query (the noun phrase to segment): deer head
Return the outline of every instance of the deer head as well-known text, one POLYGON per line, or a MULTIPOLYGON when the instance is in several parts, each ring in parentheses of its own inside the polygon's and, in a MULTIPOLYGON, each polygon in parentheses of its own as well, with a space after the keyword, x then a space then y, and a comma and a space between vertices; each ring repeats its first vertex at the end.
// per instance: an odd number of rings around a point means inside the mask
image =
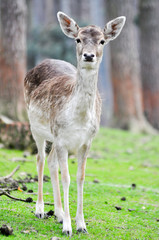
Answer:
POLYGON ((100 63, 102 59, 104 46, 110 41, 115 39, 120 33, 125 23, 126 18, 123 16, 114 19, 106 24, 103 30, 99 27, 93 25, 80 28, 74 20, 62 12, 58 12, 57 16, 60 24, 61 28, 65 35, 71 38, 74 38, 76 42, 77 57, 78 67, 82 68, 83 69, 94 69, 98 68, 100 63))

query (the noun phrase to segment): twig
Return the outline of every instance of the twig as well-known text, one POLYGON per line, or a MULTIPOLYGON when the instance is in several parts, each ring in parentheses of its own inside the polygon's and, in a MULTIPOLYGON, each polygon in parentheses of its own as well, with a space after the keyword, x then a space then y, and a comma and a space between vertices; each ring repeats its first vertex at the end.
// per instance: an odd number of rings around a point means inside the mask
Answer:
POLYGON ((2 191, 0 194, 0 196, 4 195, 14 200, 26 202, 26 200, 14 197, 7 193, 8 192, 2 191))
POLYGON ((9 159, 13 162, 33 162, 33 160, 29 160, 25 158, 19 157, 15 157, 11 159, 9 159))
POLYGON ((0 188, 0 191, 3 191, 1 192, 5 191, 9 192, 13 191, 17 191, 18 190, 17 186, 16 188, 0 188))
MULTIPOLYGON (((29 202, 24 199, 14 197, 7 193, 8 192, 2 191, 1 193, 0 191, 0 196, 4 195, 14 200, 18 201, 27 202, 27 203, 29 202)), ((53 203, 45 202, 44 205, 49 205, 53 206, 54 204, 53 203)), ((32 203, 36 203, 36 201, 32 201, 32 203)))
POLYGON ((19 170, 20 166, 19 164, 9 175, 2 177, 0 177, 0 181, 5 180, 10 178, 19 170))

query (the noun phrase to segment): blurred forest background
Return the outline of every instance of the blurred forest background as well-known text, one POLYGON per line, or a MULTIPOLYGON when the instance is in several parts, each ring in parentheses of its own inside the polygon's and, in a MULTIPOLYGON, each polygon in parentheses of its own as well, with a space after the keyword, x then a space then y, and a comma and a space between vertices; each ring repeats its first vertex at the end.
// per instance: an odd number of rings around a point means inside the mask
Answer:
POLYGON ((45 58, 54 58, 66 60, 76 65, 75 45, 74 41, 64 36, 59 26, 56 15, 59 10, 64 12, 71 17, 81 26, 94 24, 102 27, 110 20, 122 15, 126 16, 127 20, 122 32, 118 38, 105 47, 103 59, 100 69, 99 80, 99 87, 103 101, 102 119, 100 124, 108 126, 131 130, 137 132, 143 131, 148 132, 153 132, 155 128, 159 130, 159 0, 0 0, 0 115, 4 115, 14 120, 24 121, 26 118, 25 106, 23 94, 23 81, 27 70, 32 68, 45 58))

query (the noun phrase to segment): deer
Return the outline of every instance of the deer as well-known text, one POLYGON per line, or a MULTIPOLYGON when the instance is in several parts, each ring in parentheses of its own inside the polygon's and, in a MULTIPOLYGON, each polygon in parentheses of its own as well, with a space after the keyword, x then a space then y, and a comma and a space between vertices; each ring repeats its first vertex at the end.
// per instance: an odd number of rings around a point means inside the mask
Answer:
POLYGON ((79 27, 75 21, 64 13, 60 11, 57 16, 61 29, 66 36, 75 40, 76 46, 77 68, 71 64, 62 60, 51 59, 47 59, 43 61, 28 72, 24 80, 24 92, 30 126, 32 134, 38 150, 37 157, 38 187, 38 195, 36 205, 35 215, 40 219, 44 217, 43 184, 43 174, 45 159, 45 151, 46 141, 52 142, 52 147, 47 160, 50 173, 53 190, 55 215, 58 222, 63 224, 63 233, 68 236, 72 235, 71 221, 69 207, 69 194, 70 178, 68 166, 68 155, 70 151, 75 153, 78 161, 77 172, 77 204, 76 221, 77 231, 85 233, 87 232, 83 211, 83 189, 87 156, 93 139, 99 129, 101 112, 101 98, 97 87, 99 67, 102 60, 104 46, 110 41, 114 40, 120 33, 125 23, 126 18, 123 16, 118 17, 108 22, 103 29, 95 25, 91 25, 84 27, 79 27), (64 198, 64 211, 62 206, 59 183, 59 166, 61 173, 61 180, 63 188, 64 198))

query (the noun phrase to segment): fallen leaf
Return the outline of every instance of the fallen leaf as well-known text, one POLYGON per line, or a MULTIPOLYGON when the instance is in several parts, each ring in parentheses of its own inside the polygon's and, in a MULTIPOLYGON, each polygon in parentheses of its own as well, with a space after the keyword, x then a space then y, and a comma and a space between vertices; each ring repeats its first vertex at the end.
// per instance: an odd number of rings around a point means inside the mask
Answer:
POLYGON ((26 198, 26 202, 30 202, 28 203, 33 202, 33 199, 31 197, 27 197, 29 198, 26 198))
POLYGON ((131 185, 134 190, 136 188, 136 184, 135 183, 131 183, 133 184, 131 185))
POLYGON ((28 230, 24 230, 22 231, 21 232, 21 233, 28 234, 31 232, 28 230))
POLYGON ((135 209, 128 209, 128 211, 133 212, 131 211, 135 211, 135 209))
POLYGON ((121 200, 122 201, 126 201, 126 197, 122 197, 121 200))
POLYGON ((94 183, 99 183, 99 180, 98 179, 94 179, 93 182, 94 183))
POLYGON ((13 234, 13 228, 5 224, 4 223, 0 229, 1 233, 4 235, 8 236, 13 234))
POLYGON ((19 185, 18 187, 18 191, 23 192, 23 191, 20 187, 19 185))
POLYGON ((114 207, 118 210, 122 210, 122 207, 118 206, 116 206, 114 207))

